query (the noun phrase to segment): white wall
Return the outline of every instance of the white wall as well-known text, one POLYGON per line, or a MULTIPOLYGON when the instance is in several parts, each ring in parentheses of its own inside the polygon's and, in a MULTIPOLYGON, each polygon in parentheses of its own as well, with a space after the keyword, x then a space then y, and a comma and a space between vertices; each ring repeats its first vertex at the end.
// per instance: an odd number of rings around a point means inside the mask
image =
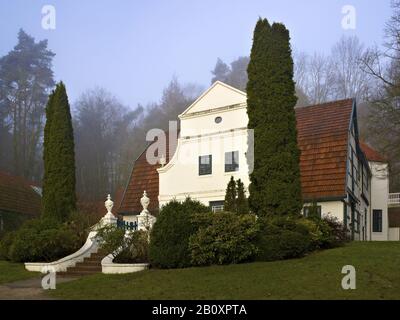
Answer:
POLYGON ((247 128, 233 132, 217 133, 202 140, 196 137, 192 137, 188 139, 179 139, 177 149, 172 159, 165 167, 158 169, 159 175, 159 202, 161 206, 174 198, 178 200, 184 200, 187 196, 200 201, 207 205, 212 201, 217 201, 224 200, 226 188, 230 178, 232 176, 236 179, 241 179, 247 189, 250 182, 248 174, 249 170, 246 157, 247 147, 247 128), (225 152, 238 151, 239 155, 239 170, 235 172, 225 172, 225 152), (199 176, 198 160, 199 156, 212 154, 212 174, 199 176))
POLYGON ((371 185, 371 194, 370 215, 371 240, 376 241, 383 241, 388 240, 389 236, 388 217, 388 204, 389 186, 388 169, 388 165, 383 163, 374 162, 370 162, 370 166, 372 174, 371 185), (374 209, 382 210, 382 232, 378 233, 372 231, 372 213, 374 209))
POLYGON ((176 151, 170 162, 163 167, 158 169, 159 175, 159 202, 160 206, 175 198, 180 201, 189 196, 208 205, 210 201, 220 201, 224 200, 227 185, 231 176, 242 181, 247 189, 249 182, 249 168, 246 155, 248 151, 249 133, 247 129, 248 118, 246 108, 246 94, 221 82, 216 82, 187 109, 179 117, 181 121, 179 138, 176 151), (231 152, 238 151, 239 155, 239 170, 235 172, 225 172, 225 152, 231 152), (212 155, 212 174, 199 176, 199 156, 212 155), (222 120, 219 124, 214 120, 220 116, 222 120))
POLYGON ((389 228, 389 236, 388 234, 389 241, 400 241, 400 228, 389 228))
MULTIPOLYGON (((343 222, 344 212, 344 205, 342 201, 328 201, 324 202, 317 202, 317 206, 321 206, 321 211, 322 217, 327 216, 332 216, 338 219, 338 221, 343 222)), ((310 206, 313 204, 309 203, 306 203, 305 206, 310 206)))

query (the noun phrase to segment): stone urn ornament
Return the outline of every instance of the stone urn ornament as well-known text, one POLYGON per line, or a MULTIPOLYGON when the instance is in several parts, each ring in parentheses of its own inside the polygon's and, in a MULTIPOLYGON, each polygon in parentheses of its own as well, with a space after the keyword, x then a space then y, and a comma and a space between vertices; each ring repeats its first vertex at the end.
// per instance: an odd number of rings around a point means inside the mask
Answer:
POLYGON ((107 210, 107 212, 103 218, 102 217, 102 222, 105 224, 116 224, 117 222, 117 218, 113 215, 112 210, 114 203, 111 199, 111 195, 109 193, 105 202, 105 206, 107 210))
POLYGON ((148 198, 147 193, 145 190, 142 197, 140 200, 141 206, 142 204, 143 209, 141 213, 141 214, 145 214, 148 213, 148 209, 147 209, 150 203, 150 199, 148 198))
POLYGON ((145 190, 142 197, 140 200, 141 206, 142 204, 143 209, 138 217, 138 229, 141 230, 150 230, 152 227, 156 219, 155 217, 151 215, 147 208, 148 208, 149 204, 150 204, 150 200, 147 195, 148 194, 145 190))

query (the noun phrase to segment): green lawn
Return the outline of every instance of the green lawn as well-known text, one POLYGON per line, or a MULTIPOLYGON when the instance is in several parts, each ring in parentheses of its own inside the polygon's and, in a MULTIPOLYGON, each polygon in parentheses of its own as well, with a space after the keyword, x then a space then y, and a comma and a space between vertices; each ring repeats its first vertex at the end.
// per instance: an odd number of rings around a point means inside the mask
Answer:
POLYGON ((51 291, 50 296, 67 299, 400 299, 400 243, 373 243, 353 243, 343 248, 332 249, 310 255, 302 259, 262 263, 253 263, 236 265, 168 270, 149 270, 137 273, 125 275, 105 275, 101 274, 87 277, 79 280, 57 285, 57 290, 51 291), (356 268, 357 276, 357 290, 342 290, 341 285, 342 276, 341 271, 344 265, 352 265, 356 268))
POLYGON ((5 283, 37 277, 38 273, 34 272, 30 272, 26 270, 23 264, 19 263, 13 263, 5 261, 0 261, 0 285, 1 285, 5 283))

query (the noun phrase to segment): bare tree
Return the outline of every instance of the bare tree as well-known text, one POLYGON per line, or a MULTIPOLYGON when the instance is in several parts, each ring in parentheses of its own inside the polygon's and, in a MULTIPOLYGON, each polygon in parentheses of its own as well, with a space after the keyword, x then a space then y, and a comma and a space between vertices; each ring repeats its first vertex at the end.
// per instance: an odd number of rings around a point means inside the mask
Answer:
POLYGON ((74 126, 76 145, 77 187, 78 193, 87 200, 95 200, 104 197, 104 194, 113 192, 124 183, 127 174, 126 165, 123 161, 122 150, 127 147, 124 143, 128 134, 133 131, 138 124, 138 120, 143 110, 139 108, 135 110, 130 111, 108 92, 100 87, 83 93, 75 104, 74 126))
POLYGON ((315 104, 322 103, 328 101, 332 93, 331 91, 333 84, 333 79, 332 64, 330 59, 321 54, 315 54, 309 59, 308 70, 308 82, 309 86, 305 89, 308 91, 305 91, 311 102, 315 104))
POLYGON ((343 36, 334 46, 331 53, 331 66, 333 79, 332 80, 333 87, 332 94, 334 99, 357 98, 357 101, 366 101, 371 94, 372 80, 370 76, 364 72, 362 67, 363 63, 363 58, 366 53, 364 46, 356 36, 347 37, 343 36))
POLYGON ((366 52, 363 58, 363 69, 365 73, 375 78, 378 82, 378 89, 370 99, 369 109, 367 116, 368 121, 365 132, 365 136, 366 140, 387 157, 390 167, 390 187, 393 192, 400 191, 400 0, 392 1, 393 13, 385 28, 385 39, 382 51, 376 47, 371 49, 366 52))

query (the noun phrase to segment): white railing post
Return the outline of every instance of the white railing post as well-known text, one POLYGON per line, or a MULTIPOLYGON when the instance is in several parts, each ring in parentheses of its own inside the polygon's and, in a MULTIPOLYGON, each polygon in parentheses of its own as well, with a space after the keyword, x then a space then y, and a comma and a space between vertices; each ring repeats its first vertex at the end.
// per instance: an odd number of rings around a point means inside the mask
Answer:
POLYGON ((390 193, 389 195, 388 204, 392 206, 400 206, 400 193, 390 193))

